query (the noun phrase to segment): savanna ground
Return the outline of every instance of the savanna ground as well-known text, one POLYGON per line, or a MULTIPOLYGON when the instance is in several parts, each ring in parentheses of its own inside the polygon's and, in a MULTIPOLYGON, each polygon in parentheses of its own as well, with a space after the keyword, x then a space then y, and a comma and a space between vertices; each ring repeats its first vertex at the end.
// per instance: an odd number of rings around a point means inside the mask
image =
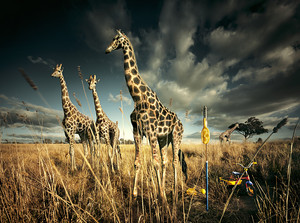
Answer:
MULTIPOLYGON (((206 200, 200 189, 205 188, 205 153, 204 145, 182 145, 188 167, 188 178, 186 182, 179 180, 177 211, 176 215, 172 214, 173 206, 172 198, 173 184, 172 151, 169 147, 168 156, 169 162, 167 168, 166 190, 167 202, 163 202, 158 196, 157 191, 155 173, 151 160, 150 146, 143 146, 143 165, 137 200, 133 200, 131 196, 134 176, 134 145, 120 145, 122 158, 119 164, 119 169, 113 173, 107 161, 104 145, 100 157, 93 167, 83 158, 81 145, 77 143, 75 151, 77 167, 77 171, 70 171, 70 163, 67 144, 0 144, 0 222, 7 222, 171 222, 219 222, 226 202, 231 191, 219 183, 218 178, 227 175, 233 170, 242 171, 235 163, 248 164, 257 150, 260 144, 250 143, 234 143, 230 145, 208 144, 209 175, 209 210, 206 212, 206 200), (186 193, 187 189, 195 187, 198 193, 192 196, 186 193)), ((289 222, 299 222, 300 156, 300 141, 296 140, 293 147, 290 184, 288 198, 288 208, 286 208, 287 189, 288 185, 287 172, 291 141, 268 142, 263 148, 255 160, 258 164, 249 170, 250 175, 256 187, 257 194, 255 198, 249 197, 238 189, 234 192, 221 222, 286 222, 286 212, 289 222)), ((179 179, 183 179, 180 170, 179 179)))

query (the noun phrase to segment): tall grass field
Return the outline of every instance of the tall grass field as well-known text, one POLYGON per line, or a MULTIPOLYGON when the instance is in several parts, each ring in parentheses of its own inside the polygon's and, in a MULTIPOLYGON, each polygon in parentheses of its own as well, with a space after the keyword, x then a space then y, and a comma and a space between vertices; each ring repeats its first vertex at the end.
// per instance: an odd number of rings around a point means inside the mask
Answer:
MULTIPOLYGON (((0 144, 0 222, 219 222, 231 190, 219 182, 219 177, 229 175, 233 170, 242 171, 236 163, 248 164, 260 144, 250 143, 233 143, 229 145, 208 144, 209 182, 209 208, 206 212, 206 195, 200 192, 205 186, 205 150, 204 145, 182 145, 181 149, 184 153, 188 169, 188 177, 187 182, 180 170, 178 188, 179 193, 176 208, 176 217, 172 213, 173 206, 172 197, 173 186, 172 149, 169 147, 166 183, 166 200, 162 200, 158 195, 154 168, 151 161, 152 157, 150 147, 145 144, 142 148, 142 172, 138 190, 138 197, 133 199, 132 194, 134 175, 134 145, 120 145, 121 153, 119 168, 111 167, 108 161, 105 145, 101 145, 100 157, 92 164, 90 157, 84 158, 82 144, 75 144, 75 153, 77 170, 72 172, 70 168, 69 144, 0 144), (187 193, 188 188, 194 188, 195 193, 187 193)), ((289 185, 287 174, 291 143, 290 141, 274 141, 268 142, 254 160, 258 163, 248 171, 256 189, 256 197, 250 197, 237 187, 226 209, 222 222, 287 222, 299 222, 300 178, 300 141, 296 139, 293 146, 290 181, 289 185)))

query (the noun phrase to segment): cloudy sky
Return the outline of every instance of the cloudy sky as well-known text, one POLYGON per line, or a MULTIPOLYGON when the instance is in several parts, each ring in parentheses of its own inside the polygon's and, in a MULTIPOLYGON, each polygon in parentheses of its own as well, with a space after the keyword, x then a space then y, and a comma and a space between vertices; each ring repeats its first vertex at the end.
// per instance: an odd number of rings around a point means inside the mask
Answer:
MULTIPOLYGON (((128 92, 124 77, 122 50, 106 55, 105 50, 116 33, 114 29, 122 29, 130 39, 134 47, 141 76, 158 95, 162 103, 177 113, 184 126, 184 142, 199 142, 202 125, 202 109, 205 104, 208 108, 208 124, 214 140, 234 122, 245 122, 252 115, 263 121, 264 127, 270 130, 284 117, 289 117, 289 123, 273 138, 290 138, 300 112, 300 8, 298 1, 243 1, 239 0, 223 1, 178 1, 174 0, 158 1, 153 0, 139 1, 91 1, 85 0, 57 1, 30 1, 9 1, 1 8, 0 67, 1 80, 0 85, 0 133, 3 141, 16 141, 31 142, 46 138, 64 140, 63 131, 59 123, 63 116, 61 105, 61 92, 59 80, 50 76, 56 64, 63 63, 64 75, 71 99, 81 112, 95 119, 93 99, 86 82, 82 82, 78 75, 77 67, 80 66, 84 79, 95 73, 100 80, 97 89, 103 109, 112 121, 118 121, 122 137, 133 139, 129 117, 133 107, 133 102, 128 92), (22 73, 27 75, 36 85, 37 89, 30 88, 22 73), (124 117, 120 111, 120 90, 123 91, 123 103, 124 117), (81 101, 81 108, 76 101, 76 97, 81 101)), ((242 135, 234 134, 232 138, 236 140, 243 140, 242 135)), ((268 135, 259 135, 262 139, 268 135)))

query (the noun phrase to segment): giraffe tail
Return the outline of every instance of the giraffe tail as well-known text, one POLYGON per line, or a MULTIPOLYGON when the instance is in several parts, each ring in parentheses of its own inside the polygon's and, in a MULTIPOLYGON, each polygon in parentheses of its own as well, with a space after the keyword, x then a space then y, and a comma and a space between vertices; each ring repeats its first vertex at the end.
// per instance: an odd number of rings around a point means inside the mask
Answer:
POLYGON ((120 157, 120 159, 122 159, 121 152, 119 144, 117 146, 117 151, 120 157))
POLYGON ((182 171, 185 176, 185 182, 186 182, 188 178, 187 173, 187 165, 185 159, 184 154, 180 148, 178 152, 179 159, 182 169, 182 171))

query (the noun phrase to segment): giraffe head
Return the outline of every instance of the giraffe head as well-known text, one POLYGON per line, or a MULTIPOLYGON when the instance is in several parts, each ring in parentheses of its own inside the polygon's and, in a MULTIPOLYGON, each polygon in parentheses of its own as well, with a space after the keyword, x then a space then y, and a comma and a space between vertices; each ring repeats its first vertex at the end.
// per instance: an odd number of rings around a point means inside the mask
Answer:
POLYGON ((125 35, 125 34, 120 31, 122 30, 115 30, 117 31, 117 35, 113 38, 113 40, 106 50, 105 53, 107 54, 113 51, 114 50, 116 50, 122 48, 123 44, 124 41, 126 36, 125 35))
POLYGON ((58 65, 57 63, 55 70, 54 68, 54 72, 50 75, 53 77, 61 77, 63 72, 62 64, 58 65))
POLYGON ((89 85, 89 89, 92 90, 96 88, 96 84, 101 80, 99 78, 97 81, 96 76, 97 75, 90 75, 89 79, 86 79, 86 81, 87 81, 89 85))

